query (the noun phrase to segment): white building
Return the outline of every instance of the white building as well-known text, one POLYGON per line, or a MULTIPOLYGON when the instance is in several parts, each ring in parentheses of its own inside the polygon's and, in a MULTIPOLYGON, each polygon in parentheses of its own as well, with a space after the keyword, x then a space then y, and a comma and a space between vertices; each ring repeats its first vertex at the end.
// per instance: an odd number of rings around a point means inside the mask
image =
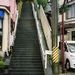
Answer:
MULTIPOLYGON (((65 12, 64 15, 65 15, 64 18, 64 28, 67 32, 64 37, 65 37, 65 40, 75 40, 75 0, 65 0, 65 3, 68 5, 70 5, 68 9, 69 10, 65 12)), ((59 7, 62 5, 64 0, 59 0, 59 7)), ((61 25, 62 19, 61 20, 61 15, 59 15, 59 25, 61 25)))

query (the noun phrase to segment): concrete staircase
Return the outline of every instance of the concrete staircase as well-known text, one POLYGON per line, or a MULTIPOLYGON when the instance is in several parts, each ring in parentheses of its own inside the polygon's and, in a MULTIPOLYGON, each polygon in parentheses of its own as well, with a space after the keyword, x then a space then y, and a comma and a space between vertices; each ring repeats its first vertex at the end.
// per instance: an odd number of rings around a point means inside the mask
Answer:
POLYGON ((35 21, 33 16, 31 4, 26 2, 25 3, 24 1, 23 6, 21 17, 19 20, 17 30, 15 44, 11 59, 10 66, 9 75, 44 75, 44 72, 42 62, 40 48, 39 44, 38 39, 36 28, 35 21))

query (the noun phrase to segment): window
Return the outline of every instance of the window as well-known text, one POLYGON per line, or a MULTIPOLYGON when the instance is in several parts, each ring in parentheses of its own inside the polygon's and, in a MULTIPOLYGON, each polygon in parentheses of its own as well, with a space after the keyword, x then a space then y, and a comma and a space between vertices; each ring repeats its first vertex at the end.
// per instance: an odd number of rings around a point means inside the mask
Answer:
POLYGON ((75 4, 74 4, 70 6, 66 14, 66 17, 67 19, 71 18, 75 18, 75 4))
POLYGON ((0 9, 0 31, 2 31, 3 22, 4 14, 4 10, 2 9, 0 9))
POLYGON ((64 45, 64 49, 67 53, 68 51, 66 44, 65 42, 64 45))
POLYGON ((72 53, 75 53, 75 43, 68 43, 67 46, 68 46, 68 50, 72 53))
POLYGON ((2 50, 2 36, 3 28, 3 24, 4 14, 4 10, 2 9, 0 9, 0 50, 2 50))
POLYGON ((74 0, 67 0, 67 3, 72 1, 74 0))
POLYGON ((75 40, 75 31, 72 31, 72 40, 75 40))

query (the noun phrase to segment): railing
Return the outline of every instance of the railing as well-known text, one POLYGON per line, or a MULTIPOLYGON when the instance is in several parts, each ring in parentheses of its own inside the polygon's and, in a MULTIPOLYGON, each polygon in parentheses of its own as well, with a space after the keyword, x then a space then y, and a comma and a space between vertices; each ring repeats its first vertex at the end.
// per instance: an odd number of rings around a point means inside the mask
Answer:
POLYGON ((48 22, 45 14, 42 6, 41 5, 38 15, 36 10, 35 12, 34 6, 33 2, 32 5, 32 7, 34 16, 36 23, 37 30, 38 34, 39 41, 41 48, 42 58, 43 64, 45 69, 47 69, 47 57, 48 53, 50 56, 52 53, 51 49, 52 51, 52 44, 51 39, 52 41, 51 36, 51 30, 50 26, 48 22), (47 51, 45 45, 47 44, 48 49, 47 51), (44 37, 45 35, 45 39, 44 41, 44 37), (45 44, 45 40, 46 40, 46 44, 45 44), (37 15, 39 18, 38 20, 37 15), (41 23, 40 24, 40 22, 41 22, 41 23))
POLYGON ((9 37, 10 39, 9 43, 9 47, 12 46, 14 46, 14 41, 16 37, 16 33, 18 20, 18 9, 16 13, 15 26, 14 24, 15 28, 14 26, 14 30, 11 35, 10 31, 9 34, 10 32, 9 37))
POLYGON ((15 41, 16 35, 17 26, 19 15, 18 10, 17 9, 16 17, 15 26, 13 34, 14 38, 15 41))

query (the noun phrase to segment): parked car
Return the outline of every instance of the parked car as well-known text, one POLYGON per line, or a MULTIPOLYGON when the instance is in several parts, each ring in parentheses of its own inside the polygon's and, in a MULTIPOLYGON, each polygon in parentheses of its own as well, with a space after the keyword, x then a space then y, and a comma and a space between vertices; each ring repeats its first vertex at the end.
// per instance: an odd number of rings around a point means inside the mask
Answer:
MULTIPOLYGON (((75 41, 64 41, 64 63, 65 65, 64 66, 66 67, 67 70, 69 70, 71 68, 75 69, 75 41)), ((61 55, 62 53, 61 53, 61 50, 59 48, 60 60, 63 60, 61 59, 61 55)), ((60 48, 60 47, 59 47, 60 48)))

